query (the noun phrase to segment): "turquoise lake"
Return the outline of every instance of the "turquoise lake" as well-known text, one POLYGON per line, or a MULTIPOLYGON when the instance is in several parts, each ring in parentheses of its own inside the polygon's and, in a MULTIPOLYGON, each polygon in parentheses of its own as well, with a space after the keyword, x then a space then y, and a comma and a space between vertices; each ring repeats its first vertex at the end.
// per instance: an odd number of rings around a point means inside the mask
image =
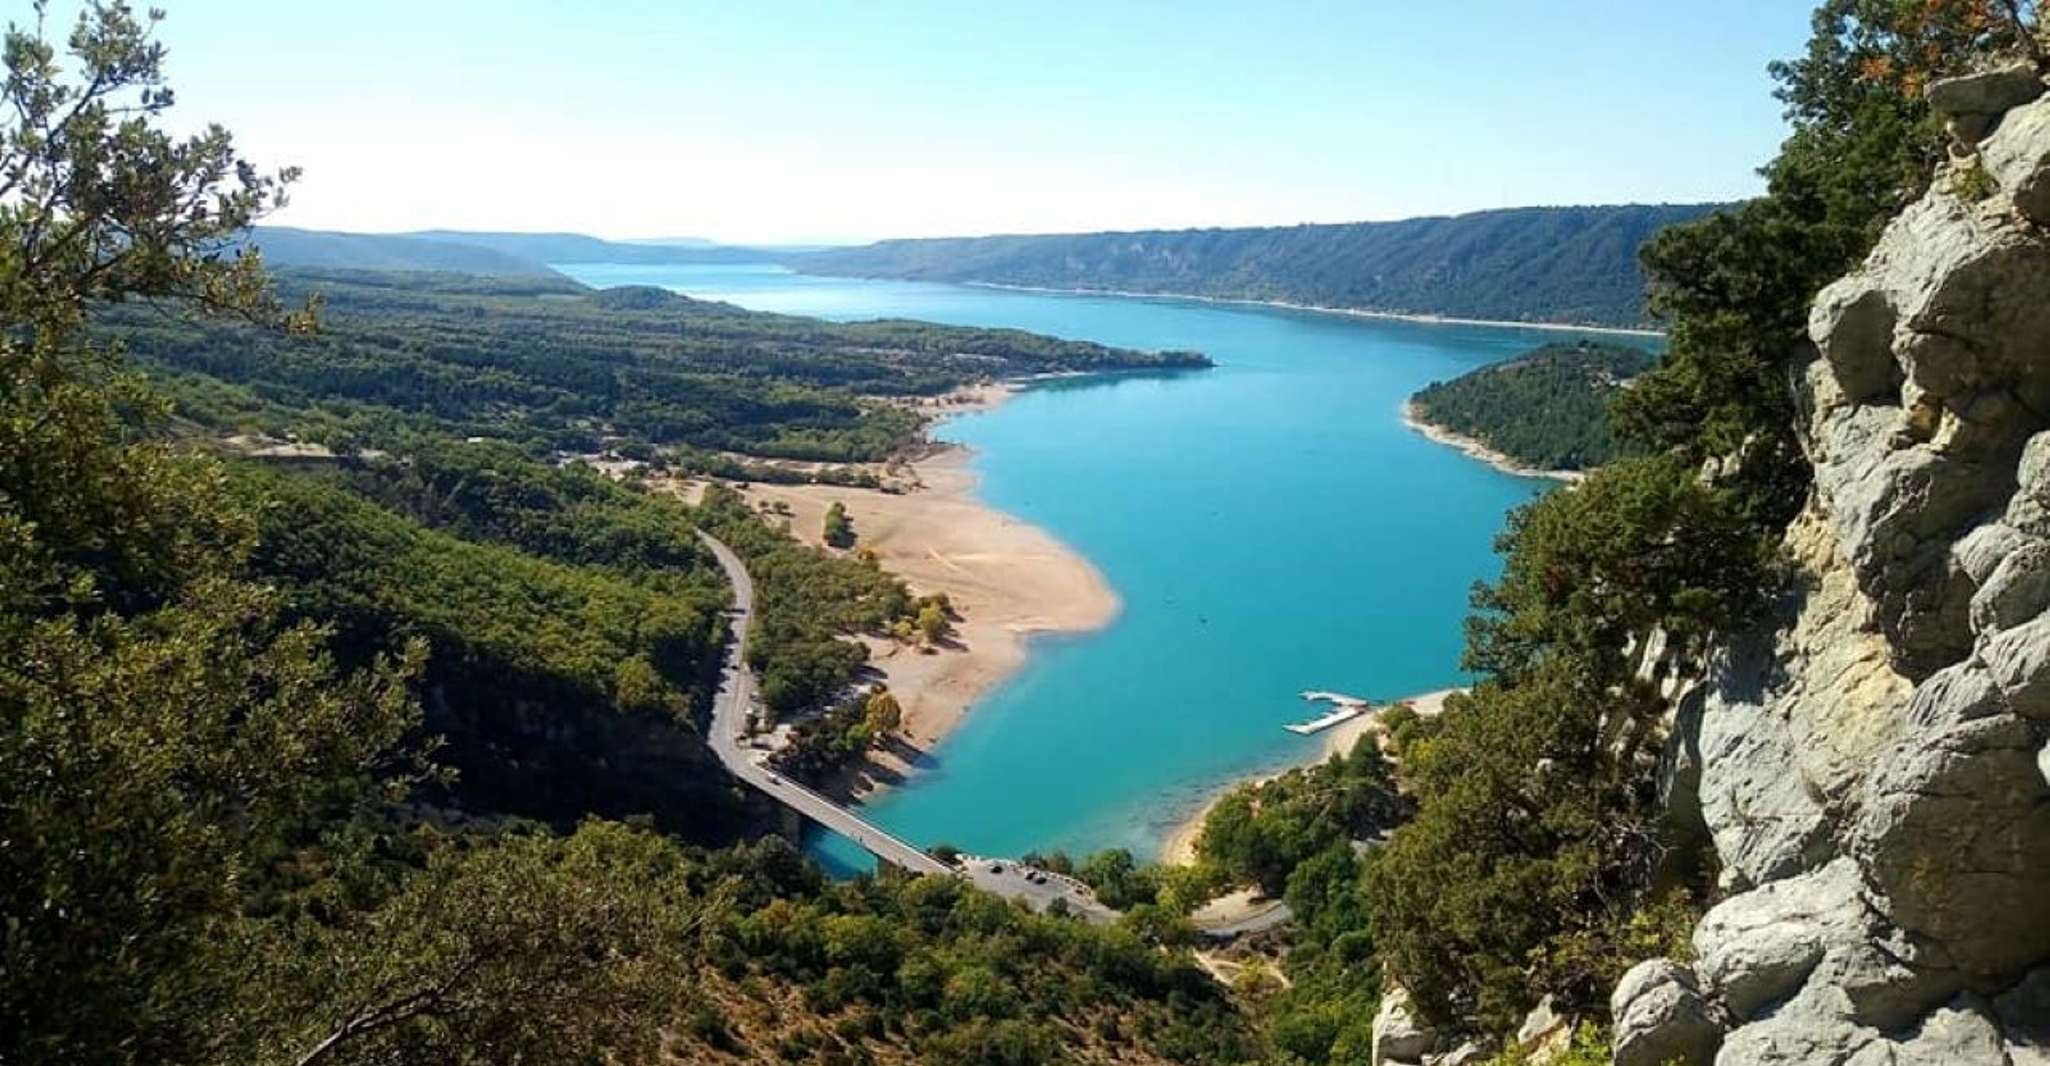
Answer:
MULTIPOLYGON (((1106 630, 1040 640, 1025 670, 980 702, 917 778, 870 805, 873 820, 913 842, 1000 856, 1061 847, 1075 854, 1121 846, 1149 859, 1177 822, 1224 782, 1303 757, 1319 743, 1280 728, 1315 713, 1297 694, 1319 688, 1384 700, 1465 683, 1458 664, 1469 586, 1499 569, 1491 544, 1508 511, 1552 483, 1507 475, 1412 433, 1399 420, 1401 401, 1423 385, 1573 334, 1525 329, 1411 323, 1174 299, 1049 294, 953 285, 809 277, 766 266, 670 267, 575 265, 559 268, 590 285, 650 284, 755 309, 847 320, 900 316, 963 325, 1014 327, 1127 347, 1200 349, 1220 364, 1209 371, 1067 380, 1033 387, 999 409, 944 423, 937 435, 972 447, 983 500, 1059 536, 1099 567, 1123 601, 1123 612, 1106 630)), ((828 860, 855 862, 853 845, 829 840, 818 849, 828 860)))

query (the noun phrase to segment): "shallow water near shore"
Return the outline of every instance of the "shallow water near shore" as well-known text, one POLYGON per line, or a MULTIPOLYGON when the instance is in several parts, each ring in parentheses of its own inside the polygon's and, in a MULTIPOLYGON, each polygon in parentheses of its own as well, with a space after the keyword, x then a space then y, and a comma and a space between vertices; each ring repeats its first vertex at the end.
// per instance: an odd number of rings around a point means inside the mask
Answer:
MULTIPOLYGON (((1077 854, 1117 846, 1150 857, 1180 817, 1226 782, 1315 753, 1319 741, 1280 728, 1318 713, 1297 694, 1313 688, 1384 700, 1469 682, 1457 667, 1469 587, 1499 570, 1491 545, 1508 509, 1554 487, 1552 482, 1505 474, 1403 427, 1399 407, 1419 387, 1572 335, 1530 329, 1413 323, 1161 298, 1068 295, 937 284, 808 277, 770 266, 660 267, 581 265, 560 268, 590 285, 654 284, 755 309, 847 320, 897 316, 966 325, 1014 327, 1119 346, 1200 349, 1220 364, 1209 371, 1113 375, 1038 383, 999 408, 946 422, 937 435, 972 447, 984 501, 1047 530, 1098 565, 1124 602, 1123 614, 1104 631, 1040 640, 1022 672, 981 700, 920 775, 869 805, 871 819, 912 842, 1001 856, 1058 848, 1077 854)), ((834 865, 866 866, 851 844, 829 839, 813 849, 834 865)))

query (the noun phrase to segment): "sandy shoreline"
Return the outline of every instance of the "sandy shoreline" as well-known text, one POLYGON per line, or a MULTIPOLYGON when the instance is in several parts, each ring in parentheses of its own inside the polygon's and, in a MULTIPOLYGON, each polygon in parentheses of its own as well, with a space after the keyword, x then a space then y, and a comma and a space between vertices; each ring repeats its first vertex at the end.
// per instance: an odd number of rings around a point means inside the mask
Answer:
POLYGON ((1570 483, 1584 480, 1587 475, 1583 470, 1541 469, 1519 461, 1496 450, 1479 440, 1424 421, 1417 416, 1414 400, 1405 400, 1400 409, 1400 417, 1405 426, 1433 441, 1459 450, 1506 473, 1518 476, 1546 478, 1570 483))
MULTIPOLYGON (((1043 530, 980 502, 967 448, 944 445, 908 467, 919 487, 910 492, 892 493, 827 485, 752 484, 743 494, 752 502, 788 508, 792 534, 820 546, 824 512, 834 501, 845 505, 856 535, 856 548, 875 552, 883 569, 903 579, 916 594, 945 593, 961 616, 954 640, 930 653, 870 637, 871 664, 904 708, 903 743, 880 748, 836 790, 857 797, 898 782, 960 722, 972 704, 1024 665, 1032 633, 1083 633, 1109 624, 1121 609, 1120 601, 1102 574, 1083 556, 1043 530)), ((1006 400, 1016 387, 992 384, 936 403, 942 417, 988 409, 1006 400)))
MULTIPOLYGON (((821 484, 752 483, 739 491, 770 521, 787 520, 793 536, 823 549, 823 514, 836 501, 845 507, 857 536, 854 550, 872 551, 883 569, 901 578, 916 594, 945 593, 961 615, 955 635, 939 650, 924 651, 879 637, 864 637, 875 679, 890 687, 904 711, 899 743, 878 746, 855 769, 826 785, 828 791, 855 801, 905 780, 963 719, 976 702, 1025 665, 1033 633, 1085 633, 1110 624, 1123 606, 1106 579, 1088 559, 1049 533, 980 501, 969 448, 941 443, 920 459, 877 467, 885 480, 910 490, 894 492, 821 484)), ((999 382, 966 388, 916 404, 933 422, 998 407, 1025 386, 1019 382, 999 382)), ((1580 472, 1532 470, 1468 438, 1419 422, 1406 402, 1401 413, 1405 424, 1435 441, 1458 448, 1511 474, 1578 480, 1580 472)), ((1192 810, 1163 842, 1162 862, 1193 862, 1195 840, 1209 810, 1231 787, 1278 776, 1287 768, 1232 782, 1192 810)), ((1380 715, 1369 713, 1326 731, 1299 765, 1311 765, 1350 749, 1363 734, 1380 730, 1380 715)), ((1436 714, 1450 689, 1407 698, 1421 713, 1436 714)), ((687 497, 702 485, 678 485, 687 497)))
MULTIPOLYGON (((1358 716, 1319 734, 1317 747, 1293 766, 1253 775, 1233 781, 1220 788, 1187 814, 1163 840, 1157 859, 1163 864, 1186 865, 1194 862, 1196 843, 1208 814, 1225 795, 1242 785, 1263 783, 1280 776, 1291 769, 1319 764, 1338 754, 1349 753, 1360 738, 1370 733, 1378 734, 1384 729, 1378 708, 1374 713, 1358 716)), ((1409 704, 1419 715, 1434 716, 1441 712, 1447 696, 1465 689, 1447 688, 1404 698, 1393 702, 1409 704)))
POLYGON ((1208 303, 1263 307, 1430 325, 1448 325, 1514 328, 1636 336, 1665 336, 1663 331, 1653 329, 1507 320, 1493 320, 1412 313, 1384 312, 1296 303, 1287 301, 1207 296, 1180 293, 1086 288, 1065 288, 973 281, 958 282, 965 286, 1037 293, 1172 299, 1208 303))

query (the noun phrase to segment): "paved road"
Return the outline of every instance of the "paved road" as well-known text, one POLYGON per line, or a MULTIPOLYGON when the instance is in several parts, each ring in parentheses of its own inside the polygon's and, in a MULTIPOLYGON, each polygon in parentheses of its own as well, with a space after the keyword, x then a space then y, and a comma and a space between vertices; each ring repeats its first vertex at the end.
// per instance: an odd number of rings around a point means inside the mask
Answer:
POLYGON ((715 754, 732 774, 815 822, 852 840, 884 861, 911 872, 949 874, 957 871, 912 845, 867 822, 839 804, 763 765, 766 752, 742 743, 748 732, 748 719, 756 704, 755 681, 744 661, 743 650, 755 609, 754 585, 741 560, 727 545, 701 530, 699 536, 713 552, 734 590, 733 639, 722 663, 721 686, 713 707, 711 746, 715 754))
MULTIPOLYGON (((766 766, 766 751, 747 745, 749 717, 756 707, 755 678, 744 662, 744 644, 755 613, 755 587, 740 558, 724 543, 700 529, 697 534, 713 552, 733 588, 732 628, 735 638, 728 647, 722 665, 721 686, 713 706, 711 748, 731 773, 807 818, 851 840, 884 861, 910 872, 959 876, 994 894, 1023 901, 1034 910, 1044 911, 1058 898, 1071 913, 1098 923, 1114 921, 1120 913, 1100 903, 1086 886, 1071 878, 1030 869, 1009 861, 965 856, 961 868, 952 867, 859 817, 847 808, 766 766)), ((1272 927, 1290 919, 1288 908, 1278 903, 1274 908, 1233 922, 1197 926, 1208 937, 1223 939, 1272 927)))
POLYGON ((1045 912, 1058 900, 1068 913, 1099 924, 1114 922, 1121 913, 1100 902, 1089 887, 1075 878, 1027 866, 1008 860, 963 855, 959 872, 979 888, 1000 896, 1021 901, 1034 911, 1045 912))
POLYGON ((1200 934, 1216 940, 1227 940, 1273 928, 1292 920, 1292 912, 1286 903, 1277 901, 1271 906, 1237 920, 1218 922, 1208 922, 1199 919, 1193 922, 1200 934))

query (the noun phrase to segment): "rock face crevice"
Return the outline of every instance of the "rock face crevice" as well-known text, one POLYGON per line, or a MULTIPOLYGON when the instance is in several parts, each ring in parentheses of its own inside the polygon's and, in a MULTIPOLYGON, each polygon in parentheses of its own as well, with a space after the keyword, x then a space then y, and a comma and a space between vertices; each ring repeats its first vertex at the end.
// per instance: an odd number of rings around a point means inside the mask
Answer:
POLYGON ((1961 143, 1929 194, 1898 216, 1862 267, 1823 291, 1813 305, 1805 439, 1815 473, 1812 503, 1787 533, 1787 546, 1808 578, 1769 626, 1724 642, 1677 720, 1667 792, 1677 816, 1713 841, 1727 895, 1697 926, 1692 964, 1655 959, 1630 971, 1613 998, 1618 1063, 2050 1063, 2050 501, 2050 100, 2033 68, 2011 67, 1934 86, 1930 96, 1961 143))

